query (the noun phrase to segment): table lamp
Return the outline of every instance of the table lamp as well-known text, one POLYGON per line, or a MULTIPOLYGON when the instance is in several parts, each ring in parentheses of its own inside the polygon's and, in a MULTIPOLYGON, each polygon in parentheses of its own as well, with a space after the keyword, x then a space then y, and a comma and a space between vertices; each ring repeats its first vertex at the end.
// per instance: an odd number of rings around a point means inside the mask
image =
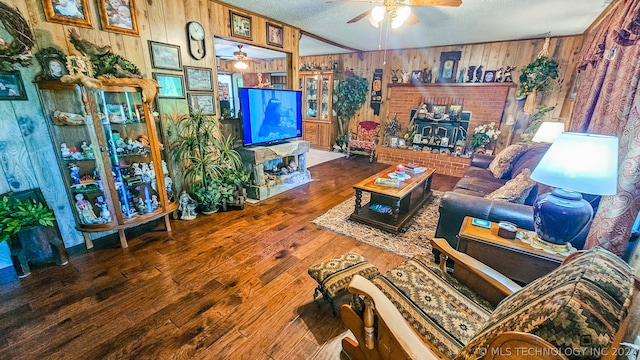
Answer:
POLYGON ((533 204, 534 220, 534 227, 538 240, 542 241, 543 248, 559 253, 569 251, 569 243, 577 237, 591 223, 593 216, 593 209, 589 202, 583 199, 581 193, 597 195, 614 195, 617 189, 618 141, 616 137, 593 134, 562 132, 552 144, 530 176, 535 181, 556 188, 552 192, 539 195, 533 204))
POLYGON ((536 142, 553 143, 561 133, 565 131, 564 127, 564 123, 560 122, 543 122, 535 134, 531 141, 536 142))

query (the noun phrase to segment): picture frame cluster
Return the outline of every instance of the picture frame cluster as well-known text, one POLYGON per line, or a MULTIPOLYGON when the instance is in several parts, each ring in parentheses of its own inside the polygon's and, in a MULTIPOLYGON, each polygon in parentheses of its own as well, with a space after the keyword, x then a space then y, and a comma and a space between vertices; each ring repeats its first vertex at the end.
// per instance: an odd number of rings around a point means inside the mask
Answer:
POLYGON ((213 73, 211 68, 191 66, 182 66, 180 46, 169 44, 149 40, 149 49, 152 68, 156 69, 181 71, 181 73, 152 72, 153 78, 157 81, 160 88, 158 95, 158 99, 187 99, 190 109, 193 110, 201 109, 204 115, 216 115, 216 102, 214 94, 213 73))
MULTIPOLYGON (((102 30, 131 35, 139 35, 137 14, 135 4, 135 0, 97 0, 100 20, 102 30)), ((42 0, 43 7, 46 21, 54 23, 89 28, 93 28, 91 10, 89 4, 89 0, 42 0)))

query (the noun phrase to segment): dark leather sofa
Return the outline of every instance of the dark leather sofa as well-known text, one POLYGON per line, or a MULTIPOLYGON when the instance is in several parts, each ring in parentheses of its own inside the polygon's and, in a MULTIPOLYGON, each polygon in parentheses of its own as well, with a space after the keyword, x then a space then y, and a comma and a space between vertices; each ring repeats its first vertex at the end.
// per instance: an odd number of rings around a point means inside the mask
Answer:
MULTIPOLYGON (((445 238, 455 249, 458 241, 457 236, 465 215, 496 222, 503 220, 509 221, 523 229, 534 230, 532 205, 538 195, 553 190, 547 186, 539 184, 532 189, 524 204, 519 204, 498 200, 485 199, 484 196, 499 188, 509 180, 522 172, 525 168, 534 169, 548 148, 549 144, 533 144, 522 154, 513 161, 511 170, 498 180, 487 168, 494 157, 480 154, 475 154, 472 158, 471 165, 456 185, 453 190, 445 193, 439 207, 440 213, 435 236, 445 238)), ((588 233, 588 228, 572 244, 580 250, 588 233)), ((587 195, 583 195, 587 201, 591 202, 595 213, 600 197, 587 195)))

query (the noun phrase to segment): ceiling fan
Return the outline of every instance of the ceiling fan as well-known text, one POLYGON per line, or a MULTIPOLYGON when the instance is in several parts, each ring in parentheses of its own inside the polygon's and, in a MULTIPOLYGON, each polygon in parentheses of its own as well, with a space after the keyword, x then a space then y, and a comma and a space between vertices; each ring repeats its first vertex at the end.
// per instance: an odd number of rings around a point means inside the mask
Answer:
POLYGON ((226 60, 236 60, 233 66, 237 69, 243 70, 248 68, 248 62, 259 62, 247 56, 247 52, 242 51, 243 45, 241 44, 237 44, 238 50, 233 52, 233 57, 230 56, 228 57, 221 56, 220 58, 226 60))
POLYGON ((354 23, 368 17, 373 26, 378 27, 380 23, 386 18, 390 19, 392 28, 397 28, 401 26, 405 23, 411 25, 419 22, 419 19, 411 12, 411 6, 444 6, 457 7, 461 5, 462 0, 381 0, 377 1, 369 0, 347 0, 351 2, 362 2, 377 3, 378 5, 360 14, 346 23, 354 23))

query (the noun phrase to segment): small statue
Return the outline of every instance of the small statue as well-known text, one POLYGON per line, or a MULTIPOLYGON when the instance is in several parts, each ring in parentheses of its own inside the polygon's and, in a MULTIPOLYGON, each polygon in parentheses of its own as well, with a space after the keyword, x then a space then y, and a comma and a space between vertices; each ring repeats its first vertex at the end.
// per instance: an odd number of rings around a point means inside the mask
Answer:
POLYGON ((70 176, 72 180, 73 184, 80 184, 80 170, 79 166, 75 163, 69 163, 68 165, 70 172, 70 176))
POLYGON ((497 70, 496 71, 495 79, 494 82, 502 82, 503 76, 503 74, 504 68, 502 67, 497 70))
POLYGON ((403 83, 409 83, 410 81, 410 72, 407 71, 403 69, 401 72, 402 80, 403 83))
POLYGON ((506 66, 506 69, 504 70, 503 77, 503 82, 511 82, 513 81, 511 72, 514 70, 515 70, 516 67, 510 66, 506 66))
POLYGON ((179 201, 179 209, 181 212, 181 220, 192 220, 196 218, 196 214, 195 210, 197 202, 189 196, 187 192, 183 190, 180 196, 179 201))
POLYGON ((399 82, 398 73, 399 69, 392 69, 392 83, 397 83, 399 82))
POLYGON ((465 69, 463 68, 459 70, 459 75, 457 81, 459 83, 464 83, 464 79, 465 69))
POLYGON ((96 197, 95 202, 95 206, 96 206, 101 209, 100 210, 100 219, 102 223, 106 223, 111 222, 111 215, 108 209, 108 207, 102 195, 100 195, 96 197))
POLYGON ((75 206, 79 217, 82 223, 87 224, 92 224, 96 223, 97 217, 94 212, 91 203, 87 200, 85 198, 84 194, 80 193, 75 195, 76 202, 75 206))
POLYGON ((431 70, 427 70, 425 69, 423 73, 423 77, 422 82, 425 83, 431 83, 432 81, 432 72, 431 70))
POLYGON ((155 209, 159 208, 160 205, 159 202, 157 195, 153 194, 155 195, 152 195, 151 199, 154 210, 155 209))
POLYGON ((473 82, 476 66, 469 66, 469 67, 467 71, 467 81, 465 82, 469 83, 473 82))
POLYGON ((61 153, 62 157, 66 159, 66 158, 70 158, 72 156, 70 151, 66 144, 67 143, 62 143, 61 146, 61 153))
POLYGON ((476 69, 475 78, 475 82, 477 83, 482 82, 483 68, 482 64, 481 66, 480 66, 476 69))
POLYGON ((142 180, 147 183, 153 181, 151 180, 155 180, 155 175, 150 169, 149 165, 146 163, 142 163, 141 166, 142 180))
POLYGON ((131 170, 133 171, 133 175, 136 176, 142 176, 143 174, 142 170, 139 163, 135 162, 131 165, 131 170))
POLYGON ((81 148, 84 159, 95 159, 95 156, 92 149, 90 145, 85 141, 86 142, 82 142, 81 148))

